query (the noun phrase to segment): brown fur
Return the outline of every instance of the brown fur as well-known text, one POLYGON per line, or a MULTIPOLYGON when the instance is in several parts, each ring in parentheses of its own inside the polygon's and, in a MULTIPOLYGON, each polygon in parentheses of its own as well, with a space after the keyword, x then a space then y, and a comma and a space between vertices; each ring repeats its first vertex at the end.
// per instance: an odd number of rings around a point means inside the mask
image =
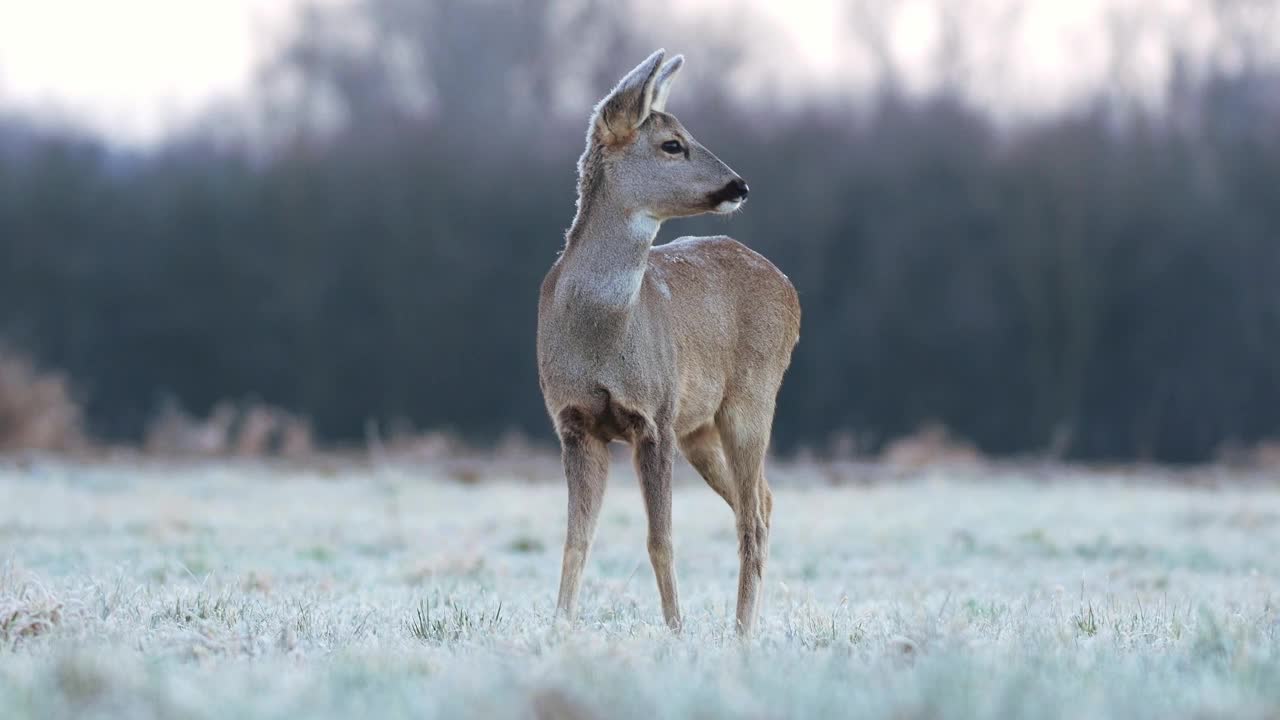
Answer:
POLYGON ((607 442, 620 439, 631 444, 649 519, 649 549, 667 623, 677 630, 681 624, 671 536, 671 467, 678 448, 736 514, 741 564, 737 610, 739 632, 751 633, 767 554, 773 500, 763 473, 776 396, 799 333, 800 305, 789 280, 763 257, 728 237, 684 238, 663 246, 651 247, 661 220, 724 209, 707 198, 738 177, 689 135, 674 117, 660 112, 681 57, 661 66, 661 50, 631 72, 597 108, 580 165, 578 212, 563 252, 543 282, 539 306, 538 351, 540 386, 560 438, 569 494, 568 524, 558 605, 561 614, 573 617, 583 567, 593 538, 608 468, 607 442), (674 139, 686 146, 683 156, 661 151, 662 143, 674 139))

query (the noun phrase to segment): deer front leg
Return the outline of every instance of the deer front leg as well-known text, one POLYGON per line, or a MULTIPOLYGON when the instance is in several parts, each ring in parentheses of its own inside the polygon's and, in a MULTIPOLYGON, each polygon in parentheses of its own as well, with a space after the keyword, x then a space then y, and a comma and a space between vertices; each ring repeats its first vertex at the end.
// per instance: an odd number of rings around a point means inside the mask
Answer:
POLYGON ((607 478, 609 455, 604 442, 588 434, 580 414, 571 412, 565 414, 560 425, 562 457, 568 488, 568 508, 567 529, 556 615, 570 621, 575 620, 578 594, 582 574, 594 536, 607 478))
POLYGON ((671 528, 672 468, 675 439, 671 427, 652 428, 636 441, 634 461, 641 484, 648 518, 648 549, 658 586, 665 621, 671 629, 678 632, 681 625, 671 528))

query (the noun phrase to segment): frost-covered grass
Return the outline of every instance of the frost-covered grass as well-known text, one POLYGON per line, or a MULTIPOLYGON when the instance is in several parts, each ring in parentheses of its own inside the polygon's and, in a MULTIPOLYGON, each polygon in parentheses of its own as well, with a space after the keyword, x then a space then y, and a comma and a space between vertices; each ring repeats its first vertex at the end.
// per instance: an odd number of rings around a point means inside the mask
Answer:
POLYGON ((551 622, 565 512, 562 484, 523 484, 495 469, 490 481, 468 486, 444 480, 438 469, 285 471, 242 465, 84 467, 48 461, 25 467, 0 464, 0 717, 12 720, 69 717, 191 718, 506 717, 570 718, 1033 717, 1277 717, 1280 705, 1280 480, 1202 488, 1059 469, 1050 483, 1014 469, 926 472, 895 483, 830 487, 825 469, 785 468, 775 473, 776 509, 765 605, 758 638, 744 648, 733 636, 731 621, 737 564, 731 513, 704 485, 682 483, 675 497, 675 536, 685 633, 672 637, 663 624, 645 547, 643 513, 630 469, 615 470, 583 590, 581 622, 569 630, 551 622))

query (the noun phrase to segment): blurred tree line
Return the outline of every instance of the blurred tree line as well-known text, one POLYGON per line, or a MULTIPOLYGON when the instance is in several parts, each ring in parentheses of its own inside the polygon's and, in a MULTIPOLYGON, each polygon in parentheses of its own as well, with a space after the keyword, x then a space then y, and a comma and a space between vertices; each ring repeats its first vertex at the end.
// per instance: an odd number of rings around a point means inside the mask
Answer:
POLYGON ((604 3, 468 3, 367 0, 342 7, 310 6, 261 79, 254 133, 240 131, 241 117, 219 111, 159 147, 128 151, 91 136, 10 117, 0 122, 0 335, 70 373, 86 396, 92 428, 107 437, 134 438, 167 395, 200 413, 222 398, 250 396, 309 415, 329 440, 359 438, 369 418, 456 430, 481 443, 513 429, 550 439, 533 363, 536 292, 573 214, 574 172, 590 105, 628 68, 659 44, 691 56, 670 106, 701 140, 751 182, 753 199, 739 216, 669 224, 659 239, 707 232, 731 234, 767 255, 795 281, 805 310, 801 342, 781 397, 775 436, 780 448, 822 447, 843 432, 867 448, 935 421, 993 453, 1047 452, 1077 458, 1207 459, 1223 445, 1280 434, 1280 79, 1275 66, 1233 45, 1232 62, 1177 63, 1157 109, 1130 103, 1107 88, 1068 111, 1009 125, 967 97, 952 42, 942 84, 924 93, 909 93, 888 66, 870 97, 815 97, 784 109, 727 89, 746 48, 727 31, 693 27, 640 33, 604 3))

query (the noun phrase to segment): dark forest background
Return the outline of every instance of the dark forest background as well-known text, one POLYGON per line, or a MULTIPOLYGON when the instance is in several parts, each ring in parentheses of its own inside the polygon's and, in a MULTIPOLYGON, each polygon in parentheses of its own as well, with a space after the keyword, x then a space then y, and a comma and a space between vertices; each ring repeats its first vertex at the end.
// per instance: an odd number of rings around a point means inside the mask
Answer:
POLYGON ((1262 43, 1273 36, 1249 3, 1214 3, 1222 48, 1193 59, 1169 33, 1173 71, 1151 102, 1127 84, 1126 24, 1111 25, 1112 80, 1062 111, 1010 120, 966 93, 963 33, 953 31, 938 58, 941 81, 911 92, 887 53, 869 2, 851 20, 879 63, 873 90, 776 103, 768 92, 734 93, 733 78, 751 47, 726 29, 634 22, 607 3, 468 3, 367 0, 342 9, 310 7, 260 77, 250 114, 222 107, 158 146, 139 149, 11 113, 0 118, 0 338, 69 373, 86 402, 92 429, 105 438, 132 440, 168 397, 201 414, 222 398, 255 398, 309 416, 323 439, 359 439, 369 419, 453 430, 480 444, 513 430, 551 441, 533 363, 536 292, 573 214, 575 171, 591 103, 658 45, 689 58, 669 105, 697 137, 751 182, 752 200, 736 217, 668 223, 659 240, 706 232, 731 234, 771 258, 797 284, 805 311, 801 342, 781 396, 775 435, 778 449, 824 448, 838 435, 869 449, 928 423, 940 423, 990 453, 1043 453, 1082 459, 1206 460, 1225 446, 1280 435, 1280 73, 1262 43))

